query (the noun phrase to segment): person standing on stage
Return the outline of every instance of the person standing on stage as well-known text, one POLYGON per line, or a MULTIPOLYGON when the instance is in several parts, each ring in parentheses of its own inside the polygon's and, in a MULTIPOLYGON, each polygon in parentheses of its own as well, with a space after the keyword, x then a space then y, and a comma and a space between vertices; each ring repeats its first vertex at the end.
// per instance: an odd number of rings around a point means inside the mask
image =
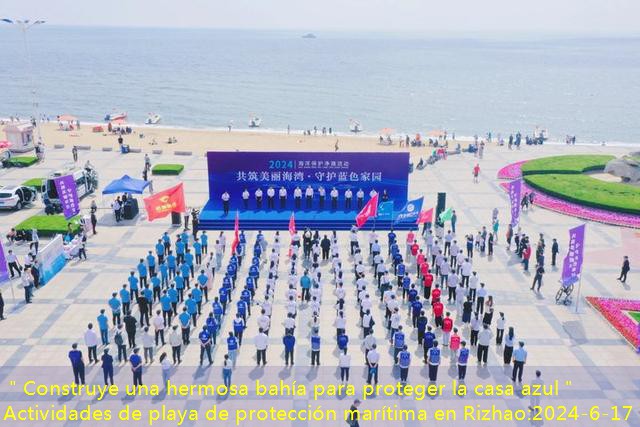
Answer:
POLYGON ((283 210, 286 208, 287 191, 285 187, 281 187, 279 191, 280 205, 280 209, 283 210))
MULTIPOLYGON (((223 210, 225 215, 227 215, 229 211, 229 205, 230 197, 229 193, 225 191, 222 195, 221 197, 223 205, 223 210)), ((245 204, 245 209, 248 207, 246 203, 245 204)))
POLYGON ((255 195, 256 206, 257 210, 260 210, 262 208, 262 204, 263 192, 260 187, 255 191, 254 195, 255 195))
POLYGON ((308 185, 305 191, 306 205, 306 209, 309 210, 312 208, 314 190, 313 189, 310 185, 308 185))
POLYGON ((351 205, 353 194, 351 189, 349 188, 345 191, 344 195, 345 199, 345 209, 351 209, 351 205))
POLYGON ((359 210, 362 209, 362 208, 364 204, 364 192, 361 187, 357 192, 356 194, 357 200, 357 207, 359 210))
POLYGON ((318 189, 319 201, 319 206, 320 210, 323 210, 324 208, 324 204, 326 196, 326 192, 325 188, 321 185, 318 189))
POLYGON ((270 186, 267 191, 267 197, 268 209, 275 209, 275 189, 271 186, 270 186))
POLYGON ((299 187, 296 187, 294 190, 294 205, 296 210, 300 209, 301 205, 302 191, 299 187))
POLYGON ((338 190, 334 187, 333 187, 330 193, 331 201, 331 206, 332 210, 336 210, 337 209, 338 197, 338 190))

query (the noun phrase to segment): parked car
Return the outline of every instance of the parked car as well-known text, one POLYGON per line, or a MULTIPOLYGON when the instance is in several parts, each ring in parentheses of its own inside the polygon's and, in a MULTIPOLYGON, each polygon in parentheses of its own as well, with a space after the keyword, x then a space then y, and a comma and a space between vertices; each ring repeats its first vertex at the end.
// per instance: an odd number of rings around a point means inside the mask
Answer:
POLYGON ((0 188, 0 209, 12 209, 19 210, 28 205, 32 204, 37 199, 37 192, 34 188, 23 186, 5 186, 0 188))

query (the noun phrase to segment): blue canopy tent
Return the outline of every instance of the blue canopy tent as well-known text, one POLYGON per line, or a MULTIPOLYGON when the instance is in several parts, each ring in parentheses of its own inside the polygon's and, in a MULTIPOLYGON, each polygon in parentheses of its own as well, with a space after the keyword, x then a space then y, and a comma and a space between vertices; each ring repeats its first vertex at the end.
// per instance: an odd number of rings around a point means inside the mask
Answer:
POLYGON ((122 178, 114 180, 107 186, 106 186, 102 192, 102 194, 127 193, 131 194, 142 194, 144 190, 150 183, 146 181, 139 179, 132 178, 125 174, 122 178))

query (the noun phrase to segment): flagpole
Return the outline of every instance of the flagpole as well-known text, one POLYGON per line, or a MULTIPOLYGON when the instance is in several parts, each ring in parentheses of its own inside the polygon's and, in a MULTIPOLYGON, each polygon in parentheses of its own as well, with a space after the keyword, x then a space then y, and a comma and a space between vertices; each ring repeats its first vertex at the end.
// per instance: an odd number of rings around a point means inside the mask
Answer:
POLYGON ((581 288, 582 274, 581 272, 580 277, 578 284, 577 294, 575 308, 575 313, 578 314, 578 309, 580 298, 581 288))

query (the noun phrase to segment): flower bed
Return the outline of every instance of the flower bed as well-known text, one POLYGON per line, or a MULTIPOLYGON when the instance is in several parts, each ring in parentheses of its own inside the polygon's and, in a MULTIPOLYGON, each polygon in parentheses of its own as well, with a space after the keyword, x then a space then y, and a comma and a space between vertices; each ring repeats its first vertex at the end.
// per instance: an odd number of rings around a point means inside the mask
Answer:
POLYGON ((631 311, 640 311, 640 300, 635 300, 595 297, 587 297, 586 299, 591 306, 602 314, 602 316, 636 349, 640 344, 640 337, 638 327, 638 323, 626 312, 631 311))
POLYGON ((498 171, 497 177, 500 179, 506 179, 513 180, 522 177, 522 165, 528 161, 524 160, 515 163, 509 164, 505 166, 498 171))

